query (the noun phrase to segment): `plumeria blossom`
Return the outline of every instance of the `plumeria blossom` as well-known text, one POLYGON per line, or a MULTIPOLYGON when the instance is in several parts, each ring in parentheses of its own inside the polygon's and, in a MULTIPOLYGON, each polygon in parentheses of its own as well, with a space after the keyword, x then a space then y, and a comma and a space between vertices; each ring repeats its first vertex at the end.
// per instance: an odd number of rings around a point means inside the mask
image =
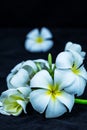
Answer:
POLYGON ((65 47, 65 51, 69 51, 73 53, 74 53, 74 52, 79 54, 80 55, 84 58, 85 58, 86 52, 82 51, 82 49, 81 45, 75 43, 69 42, 68 41, 65 47))
POLYGON ((31 88, 26 87, 28 88, 21 87, 20 88, 14 89, 10 89, 5 91, 1 94, 0 101, 0 113, 6 115, 12 115, 17 116, 21 114, 23 110, 25 114, 26 112, 27 114, 26 110, 26 106, 29 101, 29 95, 31 90, 29 89, 31 88))
POLYGON ((33 77, 35 73, 43 69, 49 68, 48 61, 47 61, 43 59, 36 59, 38 60, 35 60, 31 61, 33 60, 28 60, 24 62, 24 61, 15 66, 11 71, 11 72, 7 77, 7 84, 8 88, 12 88, 25 87, 29 86, 29 82, 32 77, 33 77))
POLYGON ((43 113, 45 110, 46 112, 45 114, 46 118, 51 118, 58 117, 65 113, 67 110, 68 108, 69 110, 70 112, 74 104, 74 95, 72 94, 67 93, 67 92, 63 89, 69 85, 68 78, 67 79, 63 79, 62 77, 63 75, 59 72, 61 71, 55 70, 54 75, 54 79, 52 79, 52 78, 48 71, 44 70, 42 70, 36 74, 31 80, 30 82, 30 86, 33 90, 34 89, 30 94, 30 101, 34 109, 40 113, 43 113), (61 79, 60 77, 61 75, 61 79))
POLYGON ((52 34, 47 28, 43 27, 44 28, 41 28, 40 32, 39 29, 35 29, 31 31, 27 34, 27 37, 25 43, 25 48, 27 51, 34 52, 45 52, 49 50, 53 45, 53 41, 49 39, 53 38, 52 37, 52 34))
MULTIPOLYGON (((67 72, 68 75, 72 74, 72 77, 74 80, 73 84, 72 84, 68 87, 65 88, 66 91, 70 93, 77 94, 79 96, 83 94, 86 84, 87 78, 87 71, 86 71, 84 66, 83 63, 83 59, 81 55, 77 53, 73 52, 74 53, 68 52, 64 51, 66 52, 62 52, 57 56, 56 61, 56 67, 59 69, 63 70, 65 74, 65 76, 67 72)), ((66 79, 66 75, 65 77, 66 79)))
POLYGON ((27 61, 19 63, 19 64, 14 67, 11 71, 11 72, 7 77, 7 84, 8 88, 12 88, 23 87, 29 86, 28 83, 30 80, 30 79, 37 70, 37 67, 35 63, 31 60, 27 60, 27 61))

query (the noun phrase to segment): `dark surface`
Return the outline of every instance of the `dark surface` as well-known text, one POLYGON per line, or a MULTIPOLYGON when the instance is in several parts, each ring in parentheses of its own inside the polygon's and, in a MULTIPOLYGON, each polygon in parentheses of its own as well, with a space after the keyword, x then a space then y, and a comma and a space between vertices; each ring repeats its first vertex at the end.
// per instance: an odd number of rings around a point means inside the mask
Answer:
MULTIPOLYGON (((10 72, 11 69, 17 64, 22 61, 30 59, 35 59, 42 58, 47 59, 47 56, 50 51, 51 52, 53 56, 53 60, 55 63, 55 59, 58 53, 62 51, 63 51, 65 44, 69 41, 76 42, 82 45, 83 50, 87 52, 87 29, 72 29, 52 28, 48 28, 52 31, 53 35, 54 44, 53 48, 49 50, 49 52, 43 53, 31 53, 27 52, 24 48, 24 43, 26 34, 33 28, 27 28, 29 29, 24 28, 20 29, 16 28, 9 28, 7 29, 0 29, 0 93, 6 90, 7 89, 6 82, 6 77, 10 72)), ((0 130, 40 130, 38 129, 45 130, 87 130, 87 105, 79 105, 75 104, 73 108, 71 113, 67 113, 64 115, 58 118, 52 119, 45 119, 44 116, 39 114, 32 109, 30 105, 27 106, 28 113, 27 115, 23 114, 17 117, 1 115, 0 113, 0 130)), ((87 87, 84 93, 81 97, 87 99, 87 87)), ((86 55, 85 66, 87 69, 87 57, 86 55)))

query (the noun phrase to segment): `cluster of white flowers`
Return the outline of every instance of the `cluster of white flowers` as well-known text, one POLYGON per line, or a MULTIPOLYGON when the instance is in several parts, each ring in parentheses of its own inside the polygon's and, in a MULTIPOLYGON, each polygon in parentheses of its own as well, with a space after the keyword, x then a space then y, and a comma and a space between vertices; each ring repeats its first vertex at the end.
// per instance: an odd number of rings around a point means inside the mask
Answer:
POLYGON ((65 50, 57 55, 55 62, 56 63, 52 63, 52 57, 50 53, 48 56, 48 61, 47 61, 43 59, 33 60, 29 60, 22 62, 17 65, 12 69, 10 74, 7 77, 7 82, 8 90, 7 90, 3 92, 2 93, 0 97, 0 113, 7 115, 12 115, 16 116, 20 114, 23 110, 25 114, 26 112, 26 107, 29 102, 30 102, 32 106, 37 112, 41 113, 45 113, 45 117, 48 118, 53 118, 58 117, 62 115, 67 111, 71 112, 73 106, 75 102, 75 97, 78 96, 82 95, 85 89, 87 80, 87 72, 85 68, 84 67, 83 63, 86 53, 82 51, 82 49, 80 45, 79 44, 75 44, 71 42, 68 42, 65 47, 65 50))

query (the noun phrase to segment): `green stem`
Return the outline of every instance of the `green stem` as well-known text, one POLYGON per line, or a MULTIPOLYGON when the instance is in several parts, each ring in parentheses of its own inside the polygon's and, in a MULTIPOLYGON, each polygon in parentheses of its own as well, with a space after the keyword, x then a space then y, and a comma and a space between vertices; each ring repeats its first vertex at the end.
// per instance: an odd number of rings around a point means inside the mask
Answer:
POLYGON ((85 99, 77 99, 76 97, 75 102, 75 103, 82 104, 87 104, 87 100, 85 99))
POLYGON ((37 67, 39 70, 40 71, 42 69, 39 63, 36 63, 37 67))
POLYGON ((48 61, 51 71, 52 69, 52 56, 50 52, 48 55, 48 61))

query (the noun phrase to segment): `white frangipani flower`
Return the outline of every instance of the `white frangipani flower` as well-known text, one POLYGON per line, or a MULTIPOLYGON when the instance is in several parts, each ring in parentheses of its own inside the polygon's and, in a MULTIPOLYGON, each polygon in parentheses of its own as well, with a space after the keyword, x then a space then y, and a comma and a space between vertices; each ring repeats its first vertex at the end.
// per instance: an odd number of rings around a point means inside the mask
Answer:
POLYGON ((17 89, 10 89, 6 91, 5 91, 1 94, 0 101, 0 113, 6 115, 12 115, 17 116, 21 114, 21 113, 23 109, 24 113, 28 113, 26 111, 26 106, 29 101, 29 95, 31 91, 29 87, 23 88, 25 87, 21 87, 17 89))
POLYGON ((38 59, 36 60, 28 60, 24 62, 24 61, 15 66, 11 71, 11 72, 7 77, 7 84, 8 88, 12 88, 25 87, 29 86, 29 82, 32 77, 33 75, 34 77, 34 74, 38 71, 43 70, 41 69, 48 68, 49 67, 48 63, 49 62, 43 59, 38 59))
POLYGON ((83 58, 79 54, 74 52, 73 54, 70 52, 65 52, 67 51, 63 52, 62 52, 57 56, 56 61, 56 67, 59 69, 63 70, 65 74, 64 73, 66 79, 66 71, 68 75, 72 74, 72 77, 74 80, 73 84, 72 84, 64 89, 66 90, 66 91, 70 93, 77 94, 79 96, 83 94, 86 84, 87 78, 87 73, 84 67, 85 66, 81 64, 83 64, 83 58))
POLYGON ((25 42, 25 48, 27 51, 34 52, 45 52, 49 50, 53 45, 53 41, 49 39, 53 38, 52 37, 52 34, 47 28, 43 27, 39 33, 39 30, 37 29, 35 29, 31 31, 27 34, 27 38, 25 42))
POLYGON ((30 78, 34 73, 35 72, 37 71, 37 67, 35 63, 31 60, 27 60, 27 61, 19 63, 19 64, 14 67, 11 71, 11 72, 7 77, 7 84, 8 88, 12 88, 23 87, 29 86, 28 83, 30 80, 30 78))
POLYGON ((67 42, 65 47, 65 51, 69 51, 73 53, 74 52, 78 53, 80 55, 84 58, 86 54, 86 52, 82 51, 82 49, 81 45, 75 43, 69 42, 67 42))
POLYGON ((34 87, 34 89, 30 94, 30 101, 34 109, 40 113, 44 113, 42 112, 46 111, 45 115, 47 118, 51 118, 54 117, 52 118, 58 117, 65 113, 66 111, 67 113, 67 108, 69 109, 69 113, 70 112, 74 104, 74 95, 70 94, 65 91, 64 92, 64 88, 68 86, 69 85, 71 84, 68 81, 70 77, 69 75, 68 79, 66 75, 66 79, 63 79, 63 74, 59 72, 61 71, 55 70, 54 75, 54 79, 52 79, 52 78, 48 71, 44 70, 42 70, 40 71, 35 75, 34 76, 31 80, 30 82, 30 86, 33 90, 34 87))

